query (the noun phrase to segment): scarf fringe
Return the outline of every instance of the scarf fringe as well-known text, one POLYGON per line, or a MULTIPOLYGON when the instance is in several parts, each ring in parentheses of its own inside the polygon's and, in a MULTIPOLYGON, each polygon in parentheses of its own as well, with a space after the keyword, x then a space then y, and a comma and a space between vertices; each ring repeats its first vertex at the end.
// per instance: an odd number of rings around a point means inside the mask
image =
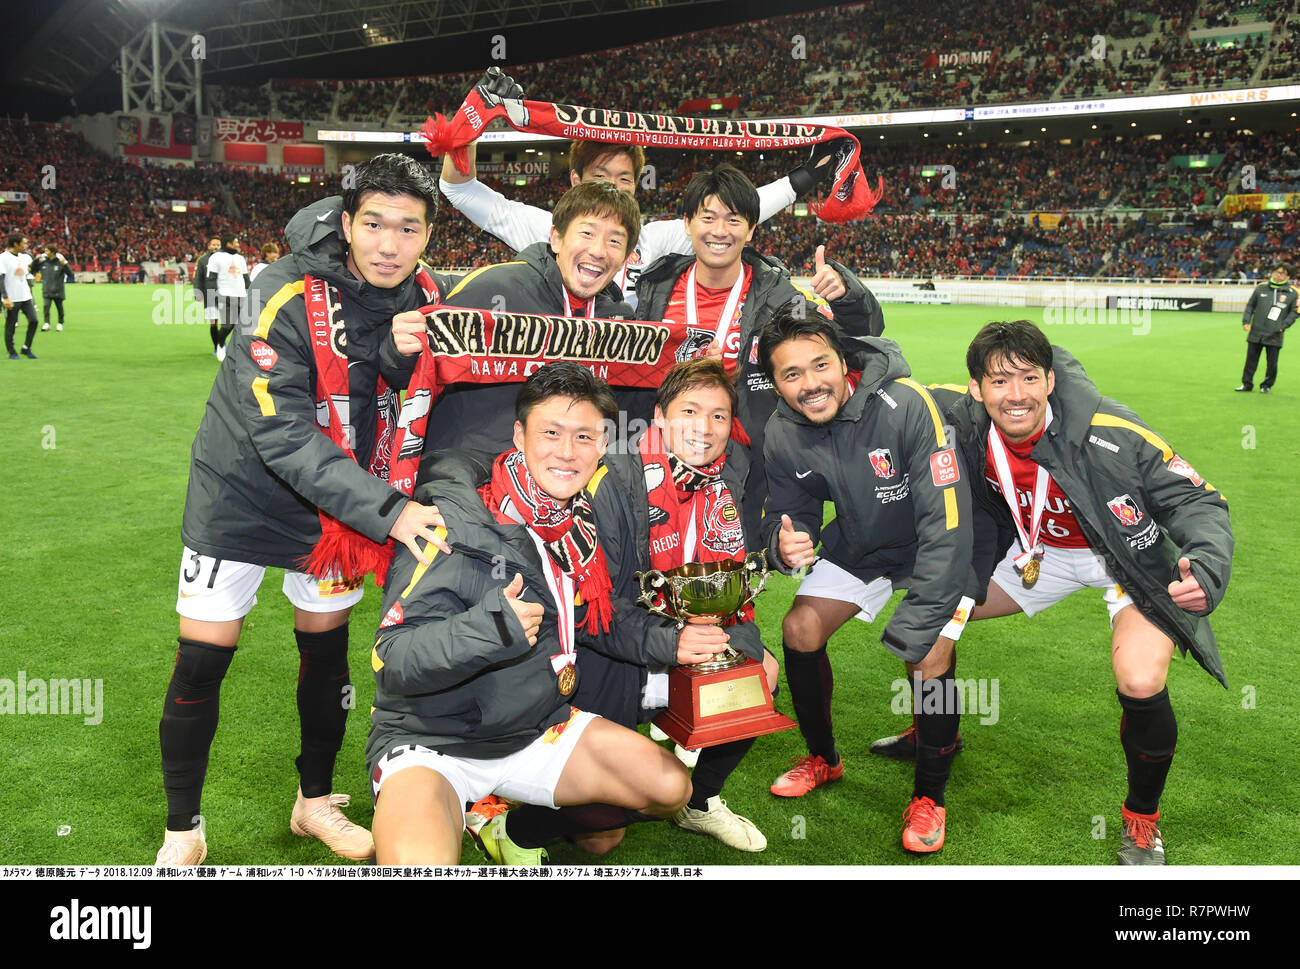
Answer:
POLYGON ((300 560, 300 571, 320 579, 340 576, 345 579, 355 579, 373 571, 377 587, 383 587, 393 553, 393 540, 380 544, 336 521, 332 521, 323 529, 321 538, 309 555, 300 560))

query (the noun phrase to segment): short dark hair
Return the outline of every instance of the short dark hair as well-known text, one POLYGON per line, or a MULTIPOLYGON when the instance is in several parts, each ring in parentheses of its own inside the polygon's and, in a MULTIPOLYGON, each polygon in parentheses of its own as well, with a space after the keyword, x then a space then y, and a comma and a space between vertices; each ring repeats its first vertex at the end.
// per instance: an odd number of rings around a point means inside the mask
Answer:
POLYGON ((1050 342, 1038 327, 1029 320, 996 321, 986 324, 978 333, 968 348, 967 365, 970 378, 978 383, 988 374, 988 362, 995 357, 1009 362, 1015 360, 1040 368, 1046 373, 1052 369, 1052 350, 1050 342))
POLYGON ((1290 265, 1284 262, 1279 262, 1273 267, 1272 271, 1283 270, 1289 277, 1291 274, 1291 269, 1290 265))
POLYGON ((694 216, 704 204, 708 197, 715 196, 730 210, 743 216, 751 227, 759 223, 760 202, 757 190, 746 176, 730 164, 722 164, 710 171, 697 173, 688 184, 683 197, 683 212, 688 219, 694 216))
POLYGON ((560 361, 541 367, 528 377, 521 387, 516 400, 515 411, 517 420, 522 424, 526 424, 528 415, 535 406, 550 398, 562 397, 589 402, 599 410, 604 419, 613 422, 618 417, 618 405, 608 384, 596 378, 590 369, 572 361, 560 361))
POLYGON ((734 416, 738 406, 737 394, 733 381, 728 376, 720 361, 709 357, 699 357, 677 363, 669 369, 657 391, 656 405, 663 410, 683 393, 701 386, 713 386, 725 390, 729 399, 731 410, 734 416))
POLYGON ((10 232, 7 238, 7 247, 12 247, 18 244, 26 237, 24 232, 18 231, 13 231, 15 232, 10 232))
POLYGON ((774 379, 771 357, 776 347, 785 342, 801 337, 820 337, 833 349, 840 360, 844 361, 844 349, 838 327, 821 313, 818 305, 800 298, 796 298, 775 311, 762 328, 759 335, 757 350, 760 366, 770 380, 774 379))
POLYGON ((638 178, 645 165, 645 149, 639 145, 613 144, 595 141, 582 141, 576 140, 571 143, 569 155, 569 168, 581 178, 587 167, 600 158, 612 154, 627 154, 632 162, 634 178, 638 178))
POLYGON ((426 225, 432 222, 438 206, 438 190, 436 182, 429 171, 412 157, 398 153, 388 153, 376 156, 357 167, 353 173, 354 183, 342 193, 344 211, 353 219, 359 209, 364 195, 371 193, 386 195, 407 195, 423 200, 426 206, 424 220, 426 225))
POLYGON ((640 232, 640 211, 636 201, 631 195, 618 189, 611 183, 603 181, 581 182, 567 190, 557 204, 553 213, 553 227, 563 236, 574 219, 589 215, 600 217, 614 216, 620 221, 628 234, 627 255, 631 254, 635 248, 640 232))
POLYGON ((237 241, 240 237, 240 234, 236 232, 228 232, 221 237, 221 242, 223 247, 229 246, 233 242, 237 241))
POLYGON ((45 252, 52 253, 57 253, 57 247, 53 244, 47 244, 43 247, 45 252))

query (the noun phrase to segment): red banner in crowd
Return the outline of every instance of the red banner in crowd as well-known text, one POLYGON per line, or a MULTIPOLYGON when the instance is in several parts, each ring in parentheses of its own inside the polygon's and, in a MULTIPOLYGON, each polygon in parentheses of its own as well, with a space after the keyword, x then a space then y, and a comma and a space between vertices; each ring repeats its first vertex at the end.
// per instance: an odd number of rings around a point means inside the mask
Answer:
POLYGON ((272 143, 281 142, 301 142, 303 138, 303 122, 280 121, 261 119, 246 119, 219 117, 215 119, 215 134, 218 140, 225 142, 272 143))
POLYGON ((594 142, 684 148, 747 151, 803 147, 838 139, 849 139, 852 148, 837 158, 834 181, 828 198, 809 207, 823 221, 842 223, 866 216, 883 195, 883 181, 875 191, 868 185, 860 163, 860 145, 856 139, 842 128, 805 123, 673 116, 527 100, 503 99, 474 88, 451 120, 439 115, 426 121, 422 130, 431 155, 450 154, 459 171, 469 172, 466 146, 481 136, 490 121, 502 117, 516 130, 594 142))

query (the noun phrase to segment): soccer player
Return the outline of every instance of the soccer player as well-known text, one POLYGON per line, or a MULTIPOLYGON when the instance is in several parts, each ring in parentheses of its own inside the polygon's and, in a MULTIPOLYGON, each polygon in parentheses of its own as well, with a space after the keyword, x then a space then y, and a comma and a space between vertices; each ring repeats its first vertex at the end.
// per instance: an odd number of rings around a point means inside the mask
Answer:
POLYGON ((339 809, 348 796, 330 794, 334 762, 344 736, 350 692, 347 652, 349 613, 362 596, 362 576, 313 577, 298 571, 326 533, 348 547, 392 538, 416 551, 416 538, 432 539, 442 520, 436 508, 413 501, 384 479, 398 416, 395 389, 407 386, 419 342, 398 343, 393 333, 399 321, 424 328, 418 309, 450 286, 419 266, 438 201, 433 177, 406 155, 379 155, 357 168, 354 187, 301 209, 285 229, 294 254, 271 267, 258 279, 265 301, 254 332, 237 331, 231 348, 233 365, 220 367, 194 444, 182 531, 185 546, 179 572, 180 645, 165 702, 160 738, 168 807, 166 836, 156 864, 173 866, 201 864, 207 849, 198 809, 210 750, 217 725, 220 688, 267 565, 286 569, 283 590, 294 606, 295 634, 300 657, 297 697, 301 729, 300 784, 289 827, 295 834, 316 836, 343 857, 366 858, 374 851, 369 831, 350 823, 339 809))
POLYGON ((1276 381, 1278 362, 1285 332, 1295 321, 1299 310, 1300 292, 1290 284, 1290 273, 1288 264, 1280 263, 1273 268, 1268 281, 1254 288, 1243 311, 1242 326, 1247 335, 1248 347, 1241 384, 1234 389, 1240 392, 1251 392, 1261 352, 1265 352, 1267 361, 1265 378, 1260 387, 1261 393, 1269 394, 1276 381))
POLYGON ((883 312, 872 294, 845 266, 825 259, 825 246, 817 248, 816 271, 808 291, 794 283, 782 263, 749 247, 760 219, 760 195, 747 177, 729 164, 695 175, 685 190, 683 225, 692 247, 692 255, 668 254, 647 268, 638 282, 638 318, 686 324, 733 378, 738 392, 737 410, 751 471, 745 489, 746 526, 756 537, 767 491, 762 455, 764 427, 777 402, 776 393, 759 367, 756 351, 760 328, 778 308, 811 300, 828 302, 837 326, 848 335, 879 336, 884 330, 883 312))
POLYGON ((20 358, 14 347, 14 339, 17 317, 20 312, 27 317, 28 323, 25 340, 21 349, 21 354, 31 359, 37 359, 31 348, 38 325, 38 320, 30 287, 31 269, 31 255, 27 252, 29 244, 28 238, 20 232, 11 232, 7 239, 7 247, 0 255, 0 299, 6 312, 5 325, 5 344, 11 361, 20 358))
MULTIPOLYGON (((447 305, 490 310, 601 318, 630 315, 631 311, 619 298, 621 293, 610 283, 637 241, 641 218, 634 198, 603 181, 575 184, 556 204, 548 242, 534 243, 519 253, 516 260, 482 268, 466 276, 446 297, 447 305)), ((428 422, 427 450, 467 446, 494 450, 508 446, 512 436, 511 409, 518 385, 510 383, 492 385, 467 383, 450 387, 438 400, 428 422)), ((648 419, 654 393, 630 390, 617 396, 624 409, 643 408, 648 419)))
POLYGON ((246 260, 240 251, 240 241, 237 234, 231 233, 223 237, 221 249, 211 255, 207 264, 208 290, 215 290, 217 297, 217 306, 221 323, 218 330, 216 355, 219 362, 224 360, 226 355, 225 344, 237 323, 246 318, 246 299, 250 282, 246 260))
POLYGON ((882 643, 905 662, 909 678, 919 675, 938 702, 925 705, 917 717, 919 741, 912 799, 904 815, 903 847, 919 855, 940 850, 945 840, 945 788, 956 746, 958 715, 954 693, 955 649, 962 627, 953 620, 969 582, 972 540, 969 491, 961 461, 947 442, 938 409, 927 391, 908 377, 910 370, 895 344, 882 338, 844 337, 812 307, 793 306, 778 310, 764 327, 758 342, 758 359, 781 399, 766 428, 765 451, 770 492, 762 527, 771 562, 791 574, 811 566, 782 625, 785 670, 795 712, 809 752, 771 786, 773 795, 796 798, 843 776, 844 767, 834 741, 830 710, 833 675, 827 651, 828 639, 854 616, 871 623, 898 586, 909 590, 882 633, 882 643), (832 500, 836 519, 822 531, 823 504, 832 500), (814 553, 820 535, 821 557, 814 553))
MULTIPOLYGON (((728 645, 763 663, 770 690, 775 689, 779 671, 775 658, 764 649, 757 626, 749 616, 728 627, 688 623, 682 628, 635 605, 640 589, 636 572, 671 569, 690 562, 743 561, 747 547, 757 547, 757 534, 745 534, 741 512, 747 461, 741 448, 729 439, 737 392, 717 360, 699 358, 675 364, 659 387, 653 425, 640 438, 610 451, 588 488, 613 587, 615 614, 609 636, 579 635, 578 666, 583 671, 574 704, 634 730, 667 706, 667 667, 710 661, 728 645)), ((607 805, 589 805, 557 812, 531 808, 516 809, 478 833, 494 858, 520 863, 551 841, 567 836, 589 851, 604 853, 622 841, 624 824, 641 819, 607 805)), ((694 769, 692 800, 671 818, 678 827, 710 836, 742 852, 760 852, 767 840, 752 821, 733 812, 721 797, 723 784, 755 743, 752 738, 704 748, 694 769)))
MULTIPOLYGON (((1034 323, 1023 321, 990 323, 979 331, 968 350, 969 395, 957 395, 943 410, 968 465, 982 479, 971 484, 977 515, 997 527, 976 526, 976 572, 986 591, 972 618, 987 619, 1022 612, 1032 616, 1085 587, 1103 589, 1112 627, 1112 664, 1121 711, 1120 736, 1128 768, 1128 791, 1121 808, 1122 832, 1118 861, 1123 865, 1164 865, 1158 808, 1176 746, 1177 726, 1165 680, 1175 645, 1226 686, 1209 614, 1223 598, 1229 580, 1233 538, 1227 503, 1222 496, 1129 408, 1100 394, 1074 358, 1049 342, 1034 323)), ((876 743, 906 750, 916 742, 910 731, 876 743)))
POLYGON ((639 734, 570 704, 584 670, 574 651, 578 635, 610 615, 609 576, 585 489, 606 450, 606 426, 617 410, 610 389, 578 363, 556 363, 539 369, 519 389, 512 447, 500 454, 442 451, 424 462, 416 495, 441 507, 456 549, 453 555, 426 544, 427 565, 412 551, 399 549, 385 587, 384 616, 371 657, 377 686, 367 756, 376 802, 374 829, 377 863, 443 865, 459 861, 465 805, 494 794, 548 807, 600 803, 668 817, 685 805, 692 789, 688 774, 676 758, 639 734))
POLYGON ((216 304, 216 291, 209 289, 210 282, 208 278, 207 266, 211 256, 222 248, 222 238, 217 235, 208 240, 206 251, 196 259, 194 268, 193 285, 194 298, 204 306, 204 318, 209 320, 210 334, 213 345, 213 355, 220 357, 220 333, 219 314, 216 304))
POLYGON ((65 284, 76 281, 74 275, 64 256, 51 244, 47 244, 44 248, 43 254, 33 263, 31 269, 34 276, 42 285, 43 303, 43 324, 40 331, 45 332, 50 331, 51 306, 57 307, 57 331, 62 332, 65 318, 64 312, 65 284))
MULTIPOLYGON (((551 223, 547 210, 510 200, 477 180, 475 167, 476 143, 468 146, 469 171, 461 174, 449 155, 444 158, 439 186, 450 203, 474 223, 518 251, 548 237, 551 223)), ((608 181, 633 196, 641 182, 646 157, 641 146, 572 141, 569 154, 569 184, 595 180, 608 181)), ((643 225, 637 246, 632 247, 615 280, 629 306, 637 307, 636 285, 640 272, 662 256, 673 253, 690 254, 693 248, 680 219, 668 218, 643 225)), ((794 202, 798 198, 835 173, 833 161, 845 138, 814 145, 809 160, 778 180, 759 189, 760 203, 759 221, 766 221, 794 202)), ((479 83, 480 90, 489 98, 524 98, 522 88, 497 68, 490 68, 479 83)))
POLYGON ((256 280, 259 273, 275 262, 280 257, 280 250, 277 244, 273 242, 268 242, 260 250, 260 260, 252 269, 250 273, 250 282, 256 280))

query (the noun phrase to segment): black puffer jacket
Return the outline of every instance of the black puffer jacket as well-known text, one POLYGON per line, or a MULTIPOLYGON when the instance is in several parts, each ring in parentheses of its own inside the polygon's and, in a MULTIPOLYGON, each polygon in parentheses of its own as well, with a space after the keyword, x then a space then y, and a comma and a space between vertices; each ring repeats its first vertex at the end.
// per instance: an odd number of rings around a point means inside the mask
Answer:
POLYGON ((881 338, 844 338, 848 369, 863 371, 855 391, 828 424, 815 426, 782 401, 767 424, 766 452, 770 493, 762 530, 770 562, 788 572, 777 553, 782 514, 789 514, 796 529, 823 541, 821 555, 865 582, 884 576, 909 590, 880 636, 887 648, 911 663, 923 659, 958 606, 962 594, 972 594, 972 535, 969 476, 960 455, 949 447, 938 408, 926 390, 908 377, 910 370, 895 343, 881 338), (823 502, 834 501, 836 518, 822 533, 823 502))
MULTIPOLYGON (((384 617, 371 656, 377 687, 366 757, 370 770, 393 747, 413 743, 460 757, 501 757, 522 749, 553 725, 569 720, 570 702, 559 690, 550 657, 561 652, 556 606, 548 588, 537 549, 523 525, 497 523, 476 490, 490 480, 493 455, 487 452, 445 451, 425 456, 416 498, 438 506, 447 523, 451 556, 430 547, 431 565, 423 569, 405 546, 399 546, 385 584, 384 617), (522 600, 541 603, 545 610, 536 645, 531 646, 502 591, 518 572, 523 576, 522 600)), ((581 661, 576 670, 581 683, 581 661)))
MULTIPOLYGON (((318 507, 376 541, 385 539, 407 497, 366 471, 374 451, 380 373, 392 388, 405 388, 416 359, 399 357, 391 336, 392 317, 430 302, 412 276, 393 289, 378 289, 352 276, 345 265, 347 247, 341 229, 342 198, 334 196, 302 209, 288 224, 285 235, 294 252, 264 270, 253 284, 249 303, 258 316, 234 331, 227 358, 218 371, 193 448, 181 537, 189 547, 216 558, 295 569, 320 538, 318 507), (316 402, 316 366, 303 295, 303 274, 324 278, 340 289, 349 381, 348 420, 353 430, 355 462, 318 425, 316 402)), ((434 274, 434 281, 444 293, 455 279, 434 274)), ((385 403, 396 410, 396 390, 385 403)))
MULTIPOLYGON (((1129 408, 1101 395, 1075 358, 1060 347, 1053 347, 1054 392, 1048 397, 1054 418, 1030 454, 1061 487, 1091 547, 1105 558, 1110 575, 1124 588, 1140 611, 1221 683, 1227 684, 1213 631, 1206 616, 1189 613, 1173 604, 1167 585, 1179 577, 1178 558, 1185 555, 1208 601, 1207 616, 1223 598, 1229 580, 1234 542, 1227 501, 1129 408), (1109 505, 1128 497, 1138 513, 1121 518, 1109 505)), ((997 524, 993 530, 977 525, 976 570, 981 590, 1015 538, 1015 528, 1005 502, 985 480, 989 419, 985 406, 968 395, 937 390, 934 395, 944 406, 945 420, 953 427, 970 472, 977 519, 987 517, 997 524)))

